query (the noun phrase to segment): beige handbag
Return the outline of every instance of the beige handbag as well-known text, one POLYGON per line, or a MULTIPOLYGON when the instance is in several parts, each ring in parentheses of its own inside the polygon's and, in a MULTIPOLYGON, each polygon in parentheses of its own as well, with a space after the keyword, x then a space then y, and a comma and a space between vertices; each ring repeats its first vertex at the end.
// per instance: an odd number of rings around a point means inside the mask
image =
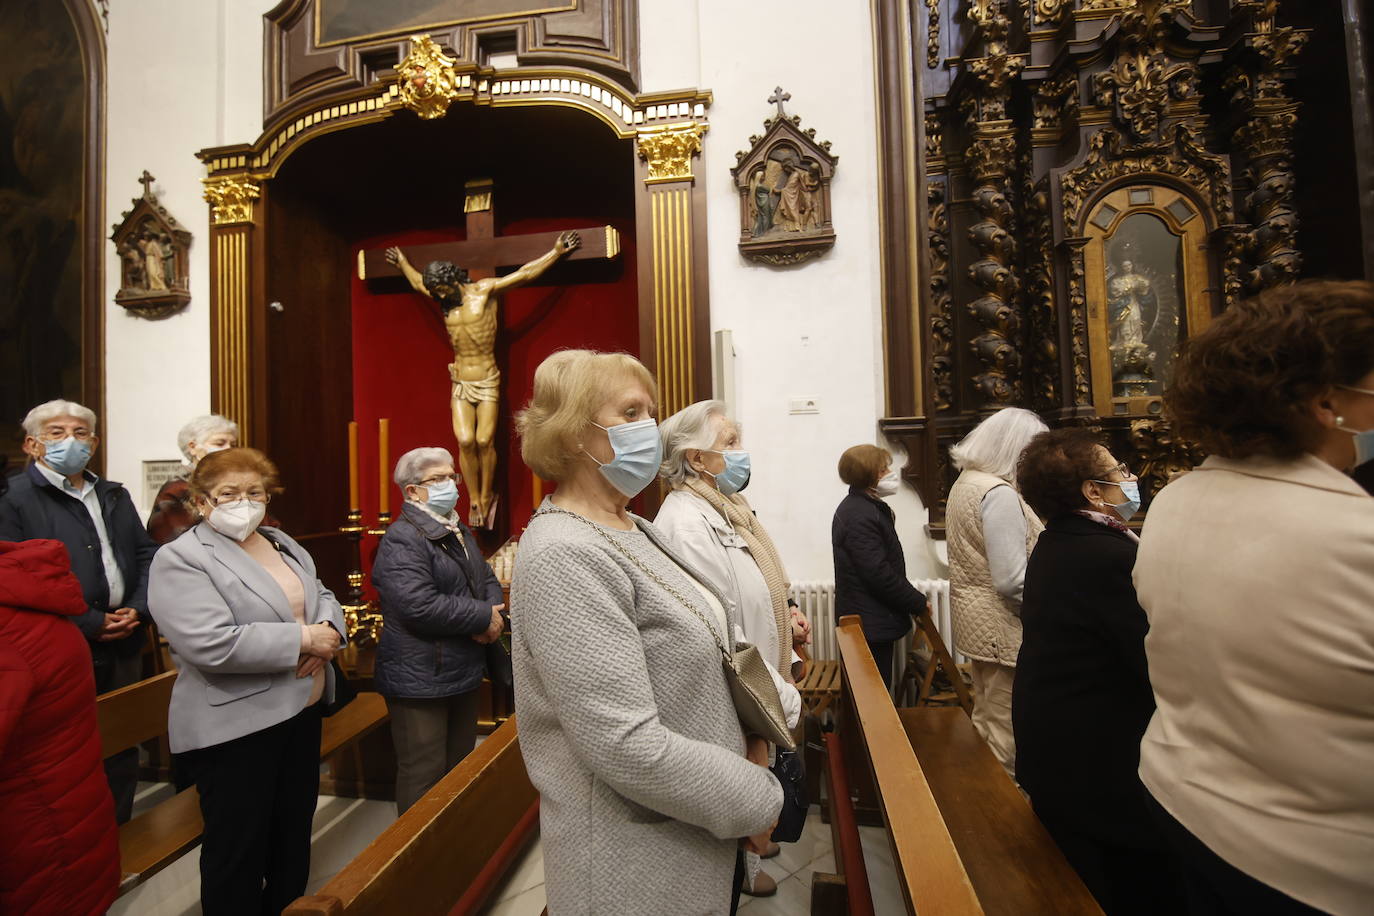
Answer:
POLYGON ((786 716, 772 675, 765 660, 757 647, 747 643, 739 643, 733 656, 725 647, 716 628, 687 598, 613 538, 600 526, 578 514, 547 504, 534 515, 561 514, 570 516, 586 524, 704 624, 710 632, 720 652, 723 670, 739 720, 747 734, 755 734, 784 749, 793 750, 796 744, 786 723, 786 716))

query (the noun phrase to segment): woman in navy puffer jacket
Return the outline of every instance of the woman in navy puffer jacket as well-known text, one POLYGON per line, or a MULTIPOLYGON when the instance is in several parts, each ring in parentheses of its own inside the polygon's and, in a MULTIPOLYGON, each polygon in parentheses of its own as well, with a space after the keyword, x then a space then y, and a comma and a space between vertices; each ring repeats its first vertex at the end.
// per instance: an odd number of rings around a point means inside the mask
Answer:
POLYGON ((393 479, 406 496, 401 513, 381 541, 372 569, 372 581, 379 594, 384 625, 375 665, 376 688, 387 700, 398 761, 396 795, 398 811, 403 813, 471 751, 475 743, 478 691, 486 668, 486 646, 500 638, 504 627, 502 590, 471 531, 459 521, 456 511, 458 477, 450 453, 442 448, 420 448, 404 454, 397 463, 393 479))
POLYGON ((88 610, 63 542, 54 540, 34 540, 17 543, 0 542, 0 913, 30 916, 82 916, 105 913, 115 897, 119 881, 118 837, 113 801, 103 766, 96 714, 94 673, 87 641, 71 619, 88 610))

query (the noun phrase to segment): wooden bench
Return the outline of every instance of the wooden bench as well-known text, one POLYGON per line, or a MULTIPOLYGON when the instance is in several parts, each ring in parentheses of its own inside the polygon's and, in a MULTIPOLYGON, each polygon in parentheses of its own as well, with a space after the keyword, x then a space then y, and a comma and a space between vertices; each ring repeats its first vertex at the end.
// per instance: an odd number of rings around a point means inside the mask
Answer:
MULTIPOLYGON (((194 787, 182 791, 119 826, 121 870, 120 895, 145 881, 199 843, 203 829, 197 792, 194 787)), ((166 734, 171 690, 178 672, 170 671, 97 697, 97 711, 104 758, 166 734)), ((383 724, 389 718, 384 699, 376 693, 359 693, 355 700, 334 716, 324 719, 321 740, 321 760, 327 759, 383 724)))
POLYGON ((841 684, 841 673, 839 660, 807 660, 805 673, 797 684, 806 712, 823 721, 840 690, 841 684))
POLYGON ((297 899, 282 916, 393 916, 397 914, 473 914, 480 911, 504 875, 537 834, 538 795, 527 776, 520 753, 514 717, 503 724, 316 894, 297 899))
POLYGON ((845 686, 836 710, 833 756, 839 754, 843 780, 832 777, 832 828, 840 874, 813 880, 813 912, 830 912, 839 904, 854 916, 873 911, 862 909, 868 888, 850 887, 851 882, 867 881, 860 868, 843 866, 863 854, 857 845, 857 829, 841 823, 853 792, 855 806, 876 808, 885 824, 906 909, 909 914, 1039 916, 1100 916, 1101 910, 959 707, 896 709, 882 682, 856 617, 844 617, 837 630, 845 686))

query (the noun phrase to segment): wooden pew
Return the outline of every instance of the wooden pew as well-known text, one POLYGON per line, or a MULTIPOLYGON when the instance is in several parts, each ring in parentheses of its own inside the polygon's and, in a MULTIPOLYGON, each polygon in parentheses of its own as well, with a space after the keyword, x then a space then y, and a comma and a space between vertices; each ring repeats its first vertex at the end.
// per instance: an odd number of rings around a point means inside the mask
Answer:
MULTIPOLYGON (((881 811, 908 914, 1018 916, 1101 916, 1099 907, 959 707, 895 709, 878 673, 856 616, 846 616, 837 629, 844 679, 833 740, 839 743, 850 783, 838 791, 857 790, 858 804, 872 803, 881 811)), ((836 833, 836 862, 842 864, 856 839, 857 830, 846 836, 836 833)))
MULTIPOLYGON (((160 803, 120 826, 121 895, 151 877, 199 843, 203 829, 197 793, 193 786, 160 803)), ((169 702, 177 671, 170 671, 97 697, 97 711, 104 758, 166 734, 169 702)), ((387 721, 388 715, 384 700, 376 693, 364 693, 334 716, 324 719, 321 740, 321 760, 327 759, 387 721)))
POLYGON ((511 717, 316 894, 297 899, 282 916, 392 916, 396 914, 469 914, 479 912, 501 878, 537 834, 538 795, 527 776, 520 754, 515 719, 511 717))

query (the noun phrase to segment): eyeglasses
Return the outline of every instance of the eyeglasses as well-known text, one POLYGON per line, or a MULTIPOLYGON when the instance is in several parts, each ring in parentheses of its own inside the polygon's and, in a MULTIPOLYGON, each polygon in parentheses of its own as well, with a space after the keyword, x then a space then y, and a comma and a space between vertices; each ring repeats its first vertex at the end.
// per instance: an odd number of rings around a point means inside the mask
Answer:
POLYGON ((87 441, 93 437, 93 433, 90 429, 83 427, 69 430, 58 427, 53 427, 44 431, 39 441, 50 442, 60 442, 69 436, 79 441, 87 441))
POLYGON ((244 500, 248 500, 265 504, 270 502, 270 494, 262 489, 254 489, 244 492, 227 489, 210 495, 210 500, 216 507, 244 500))
POLYGON ((1104 477, 1112 473, 1118 473, 1124 478, 1130 478, 1134 476, 1126 463, 1121 462, 1102 473, 1104 477))
POLYGON ((455 485, 461 482, 461 474, 454 473, 446 475, 435 475, 424 479, 418 482, 417 486, 422 486, 427 487, 443 483, 443 482, 452 481, 455 485))

